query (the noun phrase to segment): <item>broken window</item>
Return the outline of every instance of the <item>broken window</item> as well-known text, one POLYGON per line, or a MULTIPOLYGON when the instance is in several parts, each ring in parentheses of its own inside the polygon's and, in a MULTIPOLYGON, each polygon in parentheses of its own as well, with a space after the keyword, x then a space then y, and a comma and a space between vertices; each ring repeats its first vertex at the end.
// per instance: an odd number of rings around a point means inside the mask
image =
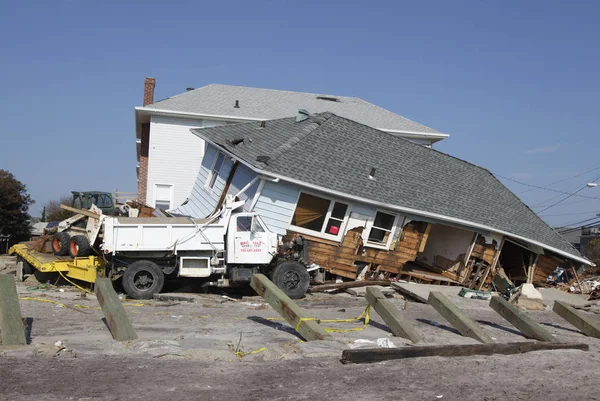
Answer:
POLYGON ((212 189, 214 186, 217 178, 222 167, 224 163, 225 156, 223 153, 219 152, 218 151, 215 162, 209 176, 207 183, 207 187, 212 189))
POLYGON ((329 200, 305 193, 301 193, 291 223, 294 226, 321 233, 337 236, 341 233, 343 224, 347 215, 348 209, 348 205, 343 203, 329 200))
POLYGON ((367 242, 374 245, 385 246, 387 247, 392 236, 393 232, 392 233, 396 220, 396 216, 394 215, 378 211, 376 214, 374 221, 369 234, 367 242))

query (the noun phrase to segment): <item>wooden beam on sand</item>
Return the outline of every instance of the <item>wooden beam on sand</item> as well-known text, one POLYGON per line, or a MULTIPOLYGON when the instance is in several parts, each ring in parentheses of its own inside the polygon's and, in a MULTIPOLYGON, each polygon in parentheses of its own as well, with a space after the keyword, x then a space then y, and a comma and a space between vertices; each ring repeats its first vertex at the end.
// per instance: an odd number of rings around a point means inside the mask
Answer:
POLYGON ((302 308, 301 308, 280 289, 263 274, 254 274, 251 280, 251 287, 278 313, 307 341, 322 340, 329 337, 321 326, 317 323, 316 319, 308 317, 302 308))
POLYGON ((518 354, 535 351, 544 350, 557 350, 572 349, 585 351, 589 350, 589 344, 573 343, 539 342, 512 342, 514 343, 492 344, 445 345, 441 346, 415 346, 398 348, 356 349, 343 350, 341 363, 371 363, 389 360, 419 357, 441 356, 447 357, 500 354, 507 355, 518 354))
POLYGON ((418 331, 402 316, 400 312, 383 294, 377 287, 367 287, 366 292, 366 297, 367 301, 379 315, 391 330, 394 336, 403 337, 409 339, 414 343, 422 342, 422 338, 418 331))
POLYGON ((546 341, 551 342, 556 340, 550 333, 537 323, 530 318, 523 312, 519 311, 515 306, 509 303, 504 298, 497 296, 493 296, 490 302, 490 307, 493 309, 511 324, 523 333, 526 337, 542 341, 546 341))
POLYGON ((429 295, 429 304, 435 308, 448 322, 464 336, 472 338, 483 343, 489 344, 494 343, 493 339, 484 332, 482 328, 455 305, 446 297, 439 292, 432 291, 429 295))
POLYGON ((555 301, 553 308, 553 311, 566 320, 586 335, 592 337, 600 338, 600 324, 584 313, 576 310, 567 303, 560 301, 555 301))
POLYGON ((2 274, 0 277, 0 334, 3 345, 26 345, 25 327, 23 323, 16 287, 13 275, 2 274))
POLYGON ((114 289, 112 281, 107 278, 97 278, 95 284, 95 290, 98 301, 105 316, 108 327, 114 339, 118 341, 127 341, 134 340, 138 338, 136 333, 122 303, 114 289))

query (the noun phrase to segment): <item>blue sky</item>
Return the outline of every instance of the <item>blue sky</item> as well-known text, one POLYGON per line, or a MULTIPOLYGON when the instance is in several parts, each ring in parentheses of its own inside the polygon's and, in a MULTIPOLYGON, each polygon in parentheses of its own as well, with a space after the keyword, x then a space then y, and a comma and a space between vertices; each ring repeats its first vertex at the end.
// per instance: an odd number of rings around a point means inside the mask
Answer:
MULTIPOLYGON (((238 1, 203 2, 197 1, 115 1, 55 0, 10 2, 2 0, 0 18, 0 117, 0 168, 8 169, 26 184, 36 202, 31 213, 38 216, 44 203, 73 190, 136 191, 134 115, 133 107, 141 104, 144 77, 156 77, 156 100, 183 92, 186 88, 218 83, 353 96, 357 96, 452 136, 435 148, 485 167, 497 174, 540 187, 600 166, 599 134, 600 55, 597 42, 600 35, 600 2, 516 1, 491 2, 477 1, 238 1)), ((599 199, 573 197, 543 213, 552 225, 587 220, 600 211, 600 187, 585 189, 578 194, 599 199)), ((546 201, 559 193, 538 190, 521 193, 529 187, 503 180, 525 201, 537 211, 561 198, 546 201)), ((600 169, 549 187, 571 193, 600 174, 600 169)))

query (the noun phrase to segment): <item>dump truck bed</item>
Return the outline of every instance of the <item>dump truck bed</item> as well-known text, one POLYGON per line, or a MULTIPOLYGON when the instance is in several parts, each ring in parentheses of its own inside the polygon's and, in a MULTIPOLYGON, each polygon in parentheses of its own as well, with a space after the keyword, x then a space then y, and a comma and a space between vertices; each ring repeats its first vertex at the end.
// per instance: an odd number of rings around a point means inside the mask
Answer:
POLYGON ((59 256, 52 254, 39 252, 29 248, 26 244, 17 244, 9 249, 9 255, 17 255, 36 269, 46 273, 55 272, 76 279, 92 283, 95 282, 98 271, 104 272, 104 264, 102 260, 95 256, 83 257, 74 259, 69 257, 59 256))

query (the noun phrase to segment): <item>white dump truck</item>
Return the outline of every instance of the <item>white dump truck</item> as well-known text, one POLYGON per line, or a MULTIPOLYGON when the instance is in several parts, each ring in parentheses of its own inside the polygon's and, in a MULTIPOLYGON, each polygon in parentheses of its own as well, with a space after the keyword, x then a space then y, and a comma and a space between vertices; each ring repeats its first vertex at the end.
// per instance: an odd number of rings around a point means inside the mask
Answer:
MULTIPOLYGON (((307 292, 310 278, 307 269, 292 252, 278 252, 278 235, 270 231, 256 213, 234 213, 245 204, 228 196, 220 212, 211 217, 201 220, 186 217, 148 218, 117 217, 102 215, 98 208, 91 208, 93 214, 89 214, 85 233, 88 243, 83 243, 79 232, 70 239, 73 257, 87 256, 91 250, 103 256, 108 276, 114 279, 121 277, 124 289, 129 296, 138 299, 148 299, 162 290, 166 276, 188 277, 202 279, 205 286, 227 287, 248 284, 253 274, 260 273, 269 275, 277 286, 292 298, 299 298, 307 292)), ((70 240, 63 233, 63 243, 70 240)))

